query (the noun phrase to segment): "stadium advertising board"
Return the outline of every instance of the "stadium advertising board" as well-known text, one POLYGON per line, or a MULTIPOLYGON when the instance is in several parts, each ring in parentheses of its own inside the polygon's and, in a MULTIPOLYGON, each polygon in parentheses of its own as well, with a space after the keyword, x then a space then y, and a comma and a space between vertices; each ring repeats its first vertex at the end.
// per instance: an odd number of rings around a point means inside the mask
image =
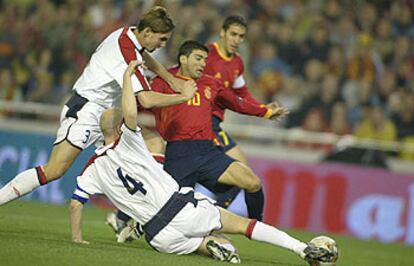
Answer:
POLYGON ((331 163, 309 164, 254 158, 250 158, 255 172, 262 177, 265 187, 266 202, 265 209, 265 222, 285 228, 294 228, 320 232, 329 232, 350 234, 362 239, 376 239, 383 242, 403 242, 410 245, 414 245, 414 176, 393 173, 383 169, 361 167, 345 164, 331 163))

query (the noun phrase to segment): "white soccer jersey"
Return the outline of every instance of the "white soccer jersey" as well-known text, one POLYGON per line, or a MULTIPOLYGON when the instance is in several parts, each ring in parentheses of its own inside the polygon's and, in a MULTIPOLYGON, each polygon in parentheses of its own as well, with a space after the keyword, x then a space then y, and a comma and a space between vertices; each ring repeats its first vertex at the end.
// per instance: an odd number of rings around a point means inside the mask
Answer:
POLYGON ((112 202, 116 207, 126 213, 141 224, 145 224, 151 219, 179 188, 175 180, 167 173, 163 170, 161 165, 157 163, 148 150, 141 135, 140 130, 133 131, 123 125, 121 138, 116 142, 97 150, 98 157, 88 166, 82 175, 77 178, 78 184, 73 197, 82 202, 86 202, 91 194, 105 194, 112 202))
MULTIPOLYGON (((90 101, 98 104, 106 108, 113 106, 116 99, 120 97, 123 80, 123 75, 130 61, 135 60, 142 61, 142 57, 140 53, 143 49, 133 32, 134 27, 126 27, 117 30, 110 34, 98 47, 91 57, 89 62, 81 75, 76 82, 73 88, 80 95, 86 98, 90 101)), ((144 71, 142 67, 138 67, 136 74, 131 77, 133 90, 135 93, 142 90, 148 90, 150 87, 144 76, 144 71)))

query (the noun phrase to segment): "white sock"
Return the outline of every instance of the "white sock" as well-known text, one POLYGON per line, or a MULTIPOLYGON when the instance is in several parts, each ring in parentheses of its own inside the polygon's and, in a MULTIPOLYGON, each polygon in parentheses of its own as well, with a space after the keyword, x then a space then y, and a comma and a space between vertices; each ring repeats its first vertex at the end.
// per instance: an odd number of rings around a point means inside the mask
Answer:
POLYGON ((308 246, 304 243, 290 236, 286 233, 274 227, 261 222, 257 221, 253 228, 250 238, 254 240, 263 242, 271 244, 288 249, 294 252, 299 255, 301 254, 303 250, 308 246))
POLYGON ((32 191, 36 188, 40 186, 40 185, 35 167, 27 170, 20 173, 13 179, 2 188, 0 190, 0 205, 2 205, 25 195, 32 191))

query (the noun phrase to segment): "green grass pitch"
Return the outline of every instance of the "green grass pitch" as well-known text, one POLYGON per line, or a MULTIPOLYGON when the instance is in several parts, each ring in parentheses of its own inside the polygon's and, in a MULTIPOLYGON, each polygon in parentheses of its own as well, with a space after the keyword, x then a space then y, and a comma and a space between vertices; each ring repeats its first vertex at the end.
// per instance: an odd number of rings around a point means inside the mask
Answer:
MULTIPOLYGON (((175 265, 185 266, 190 265, 229 265, 229 264, 196 255, 179 256, 159 253, 151 249, 143 239, 129 244, 117 244, 110 228, 103 223, 107 212, 91 207, 84 208, 84 238, 92 243, 88 245, 80 245, 71 243, 69 235, 68 206, 59 206, 23 201, 17 201, 0 207, 0 265, 40 265, 44 266, 53 265, 86 265, 91 266, 100 265, 166 265, 170 266, 175 265)), ((362 241, 342 236, 333 236, 337 241, 341 252, 340 260, 336 265, 351 266, 405 266, 414 265, 414 255, 413 248, 398 244, 383 244, 373 241, 362 241)), ((232 236, 232 240, 239 250, 243 265, 266 265, 297 266, 307 265, 291 252, 265 244, 250 241, 241 236, 232 236)), ((317 234, 313 233, 294 231, 288 233, 305 241, 309 240, 317 234)))

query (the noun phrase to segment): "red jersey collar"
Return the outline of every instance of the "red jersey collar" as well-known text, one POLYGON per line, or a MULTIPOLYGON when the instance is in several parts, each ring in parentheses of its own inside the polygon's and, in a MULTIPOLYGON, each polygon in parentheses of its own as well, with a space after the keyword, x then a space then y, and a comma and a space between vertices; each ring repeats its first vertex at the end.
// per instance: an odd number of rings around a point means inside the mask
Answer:
POLYGON ((229 56, 231 57, 225 55, 220 51, 219 46, 217 42, 214 42, 213 45, 216 50, 218 54, 223 60, 228 61, 232 60, 233 56, 229 56))
POLYGON ((177 66, 172 68, 171 67, 170 72, 173 74, 178 78, 185 80, 193 80, 193 78, 181 75, 178 73, 179 69, 179 67, 177 66))

